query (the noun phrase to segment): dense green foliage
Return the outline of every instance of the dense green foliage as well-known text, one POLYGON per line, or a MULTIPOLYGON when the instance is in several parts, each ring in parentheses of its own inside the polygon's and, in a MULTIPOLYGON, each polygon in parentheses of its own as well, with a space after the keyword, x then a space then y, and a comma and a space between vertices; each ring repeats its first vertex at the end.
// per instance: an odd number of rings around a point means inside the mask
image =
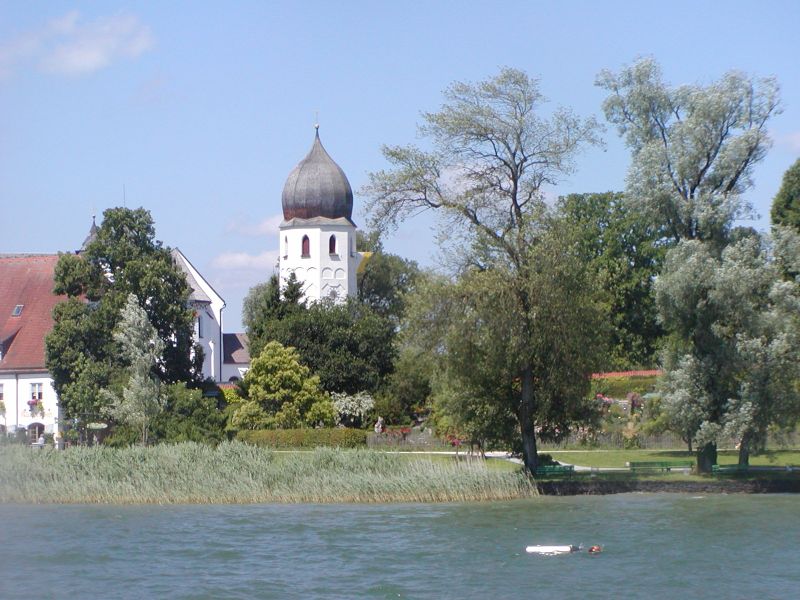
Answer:
POLYGON ((245 395, 243 401, 237 405, 231 419, 231 425, 238 430, 250 430, 270 428, 291 428, 304 426, 333 425, 336 419, 336 413, 330 398, 319 388, 319 377, 311 374, 309 369, 300 363, 299 356, 294 348, 282 346, 279 342, 272 341, 266 344, 260 355, 252 359, 251 366, 246 374, 242 384, 245 395))
POLYGON ((255 430, 241 431, 236 436, 241 441, 265 447, 276 448, 299 448, 304 449, 320 447, 328 447, 351 448, 366 447, 369 432, 367 430, 347 428, 323 428, 315 429, 306 428, 298 429, 255 430))
POLYGON ((654 225, 630 204, 621 193, 608 192, 601 194, 572 194, 559 199, 559 208, 564 217, 578 233, 580 251, 596 276, 596 283, 603 297, 611 327, 608 359, 603 366, 603 370, 612 370, 651 366, 656 364, 656 352, 664 332, 659 324, 653 291, 653 281, 660 271, 667 249, 671 244, 665 241, 664 227, 654 225))
POLYGON ((275 339, 271 330, 275 323, 304 308, 305 304, 302 299, 302 288, 294 273, 291 273, 282 292, 280 288, 279 277, 273 274, 267 282, 257 285, 250 289, 243 302, 243 323, 247 332, 250 356, 259 356, 267 342, 275 339))
POLYGON ((54 308, 54 326, 46 339, 47 367, 52 376, 64 418, 81 422, 95 420, 109 402, 100 394, 101 389, 116 386, 124 378, 125 362, 113 334, 129 294, 134 293, 165 346, 157 367, 158 379, 167 383, 179 381, 194 382, 199 376, 202 353, 198 348, 192 353, 192 314, 187 305, 189 289, 184 275, 174 263, 169 250, 155 239, 155 229, 149 212, 143 209, 112 208, 107 210, 95 237, 80 255, 63 254, 56 267, 54 293, 69 295, 69 299, 54 308))
POLYGON ((400 455, 366 450, 317 449, 309 452, 281 453, 239 442, 225 442, 215 447, 190 443, 116 449, 101 446, 55 451, 49 448, 35 452, 26 447, 14 445, 0 446, 0 503, 126 503, 258 503, 275 502, 298 503, 346 502, 449 502, 499 500, 537 496, 535 484, 518 470, 513 472, 488 469, 484 461, 457 462, 422 459, 410 460, 400 455))
POLYGON ((251 356, 257 356, 269 341, 276 341, 296 349, 303 364, 319 377, 321 386, 325 391, 355 393, 362 391, 376 392, 392 369, 394 357, 393 341, 395 333, 394 327, 389 319, 380 315, 368 306, 354 299, 349 299, 344 303, 334 303, 328 300, 308 304, 301 302, 295 291, 300 291, 296 282, 289 282, 281 295, 278 279, 274 277, 267 283, 253 288, 245 301, 244 317, 249 339, 251 356))
MULTIPOLYGON (((749 451, 763 449, 770 426, 793 429, 800 415, 800 316, 800 284, 784 280, 778 265, 769 254, 758 236, 750 236, 728 244, 720 254, 713 247, 696 240, 683 242, 668 255, 667 265, 657 284, 657 298, 665 323, 674 334, 671 350, 666 356, 666 373, 661 382, 663 401, 675 429, 702 445, 713 444, 724 435, 740 439, 741 463, 746 465, 749 451)), ((797 233, 784 229, 785 238, 779 238, 774 250, 779 256, 800 246, 797 233)))
POLYGON ((800 159, 798 159, 784 174, 781 186, 773 201, 771 212, 771 220, 773 225, 790 226, 800 231, 800 159))
POLYGON ((384 251, 376 231, 368 236, 362 236, 359 241, 362 249, 370 253, 365 262, 359 269, 357 277, 358 297, 359 301, 368 306, 379 315, 387 319, 396 327, 401 323, 405 307, 405 296, 412 291, 417 280, 421 275, 418 265, 414 262, 384 251))
POLYGON ((211 443, 219 443, 225 439, 226 414, 221 408, 226 401, 215 396, 206 396, 202 389, 189 389, 183 382, 164 386, 165 406, 164 410, 152 423, 152 435, 163 442, 171 443, 187 441, 211 443))
POLYGON ((354 299, 349 299, 344 303, 334 303, 328 300, 314 303, 272 323, 269 333, 274 340, 297 349, 301 362, 309 367, 319 378, 322 389, 331 392, 356 393, 360 391, 374 392, 379 389, 385 377, 392 371, 395 352, 393 344, 395 333, 391 322, 375 313, 372 309, 354 299))
POLYGON ((409 345, 401 346, 394 366, 394 370, 387 379, 386 384, 377 395, 375 399, 374 411, 376 415, 384 418, 388 424, 409 424, 427 415, 431 388, 431 381, 434 374, 435 366, 434 362, 428 354, 418 348, 409 345))

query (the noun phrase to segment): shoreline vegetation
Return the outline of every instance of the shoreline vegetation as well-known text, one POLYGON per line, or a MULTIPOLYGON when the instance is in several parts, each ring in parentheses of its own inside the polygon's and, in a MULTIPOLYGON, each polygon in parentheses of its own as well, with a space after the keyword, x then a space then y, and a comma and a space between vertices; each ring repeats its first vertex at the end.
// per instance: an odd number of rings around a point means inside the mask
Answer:
POLYGON ((623 472, 601 473, 577 473, 569 477, 539 477, 534 481, 505 461, 431 456, 416 456, 365 449, 320 448, 297 452, 281 452, 236 441, 213 446, 189 442, 147 447, 112 448, 103 446, 71 448, 65 452, 47 448, 41 450, 15 445, 0 447, 0 503, 39 504, 238 504, 261 503, 423 503, 510 500, 546 495, 587 495, 639 492, 714 493, 800 493, 800 473, 776 471, 708 478, 678 473, 639 475, 623 472))
POLYGON ((358 449, 321 448, 296 454, 282 454, 240 442, 225 442, 215 447, 189 442, 178 444, 116 449, 100 446, 59 451, 48 448, 38 450, 16 445, 0 447, 0 503, 56 504, 62 503, 127 504, 368 503, 447 502, 505 500, 538 496, 537 486, 520 471, 506 471, 489 468, 484 461, 407 460, 401 455, 358 449))

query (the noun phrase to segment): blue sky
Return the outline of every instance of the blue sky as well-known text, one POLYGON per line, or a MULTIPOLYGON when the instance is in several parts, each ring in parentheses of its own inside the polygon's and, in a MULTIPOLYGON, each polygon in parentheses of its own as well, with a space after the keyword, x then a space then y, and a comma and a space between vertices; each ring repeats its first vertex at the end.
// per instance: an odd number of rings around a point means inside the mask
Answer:
MULTIPOLYGON (((369 172, 385 167, 379 146, 415 142, 420 111, 438 108, 442 91, 452 80, 480 80, 496 73, 501 66, 518 67, 539 78, 552 107, 566 104, 582 115, 602 117, 603 92, 593 84, 600 69, 617 70, 641 56, 655 56, 670 83, 708 83, 732 68, 758 76, 775 76, 781 84, 784 112, 772 121, 773 148, 755 173, 755 186, 747 195, 761 217, 754 225, 767 227, 769 208, 784 171, 800 156, 799 1, 661 2, 622 1, 387 2, 19 2, 0 1, 0 253, 65 251, 79 248, 94 215, 119 204, 151 210, 159 239, 182 250, 226 300, 225 331, 239 331, 242 300, 251 286, 269 278, 277 257, 281 191, 288 173, 311 147, 318 112, 322 143, 347 174, 356 193, 354 221, 365 224, 359 191, 369 172)), ((606 148, 589 150, 578 159, 578 172, 548 193, 622 190, 630 155, 610 126, 604 136, 606 148)), ((437 253, 430 218, 406 223, 385 243, 389 251, 435 266, 437 253)))

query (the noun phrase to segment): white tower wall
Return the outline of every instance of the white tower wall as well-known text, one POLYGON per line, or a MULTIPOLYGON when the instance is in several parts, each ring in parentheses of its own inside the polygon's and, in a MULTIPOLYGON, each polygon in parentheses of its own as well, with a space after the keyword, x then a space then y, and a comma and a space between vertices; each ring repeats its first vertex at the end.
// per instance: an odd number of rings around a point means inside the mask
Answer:
POLYGON ((349 296, 355 296, 357 292, 356 274, 362 257, 356 250, 356 227, 348 220, 343 218, 333 219, 318 217, 311 219, 302 219, 296 218, 283 222, 280 227, 280 279, 282 288, 293 271, 303 286, 305 300, 316 301, 325 298, 343 301, 349 296), (308 237, 308 255, 303 254, 303 237, 308 237), (331 249, 331 237, 336 241, 331 249))

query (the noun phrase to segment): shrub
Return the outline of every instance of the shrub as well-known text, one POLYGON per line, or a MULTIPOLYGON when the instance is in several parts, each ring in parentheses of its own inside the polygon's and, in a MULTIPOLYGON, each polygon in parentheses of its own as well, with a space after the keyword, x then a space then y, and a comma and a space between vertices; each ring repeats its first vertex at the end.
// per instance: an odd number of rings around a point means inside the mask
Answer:
POLYGON ((365 447, 368 434, 365 430, 342 428, 325 428, 323 429, 292 429, 260 430, 244 430, 238 432, 237 437, 241 441, 259 446, 275 448, 311 448, 327 446, 331 447, 350 448, 365 447))

